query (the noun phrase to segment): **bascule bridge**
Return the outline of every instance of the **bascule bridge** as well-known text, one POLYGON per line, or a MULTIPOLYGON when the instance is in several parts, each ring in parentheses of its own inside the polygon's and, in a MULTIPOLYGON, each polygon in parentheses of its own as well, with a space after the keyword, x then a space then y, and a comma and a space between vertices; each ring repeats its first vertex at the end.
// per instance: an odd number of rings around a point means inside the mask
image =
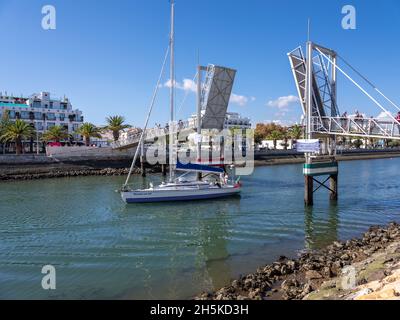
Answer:
POLYGON ((319 149, 314 152, 308 152, 304 155, 306 159, 303 171, 305 178, 305 205, 313 205, 313 195, 319 188, 325 188, 329 190, 331 200, 338 200, 338 164, 336 160, 336 140, 338 136, 365 138, 400 140, 400 125, 399 118, 395 114, 400 111, 400 108, 369 80, 365 77, 346 61, 335 51, 309 41, 306 45, 306 55, 303 54, 303 48, 299 47, 288 53, 288 55, 303 113, 306 140, 310 142, 316 139, 322 142, 319 149), (339 72, 365 95, 387 116, 383 119, 371 117, 367 118, 360 116, 341 116, 337 100, 337 77, 339 72), (345 70, 345 68, 363 79, 370 88, 385 101, 385 105, 351 77, 345 70), (314 190, 314 183, 318 184, 314 190), (339 65, 339 61, 344 66, 339 65))

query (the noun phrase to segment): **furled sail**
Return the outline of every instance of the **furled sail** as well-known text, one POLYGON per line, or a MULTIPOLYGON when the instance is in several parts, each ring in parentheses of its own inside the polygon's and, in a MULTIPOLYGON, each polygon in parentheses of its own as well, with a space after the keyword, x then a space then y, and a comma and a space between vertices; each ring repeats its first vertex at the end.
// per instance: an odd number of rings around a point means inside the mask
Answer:
POLYGON ((207 166, 208 165, 194 164, 191 163, 187 164, 183 164, 178 161, 176 165, 176 170, 182 171, 195 172, 217 173, 224 173, 224 169, 222 168, 207 166))

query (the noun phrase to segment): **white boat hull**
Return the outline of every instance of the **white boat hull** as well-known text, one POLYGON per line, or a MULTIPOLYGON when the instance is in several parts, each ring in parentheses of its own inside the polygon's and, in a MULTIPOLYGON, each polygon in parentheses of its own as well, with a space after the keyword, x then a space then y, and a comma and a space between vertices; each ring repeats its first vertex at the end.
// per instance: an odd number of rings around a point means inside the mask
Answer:
POLYGON ((144 190, 121 192, 121 196, 123 200, 127 203, 144 203, 161 202, 184 201, 203 200, 210 199, 214 199, 237 195, 240 194, 241 188, 237 186, 225 186, 220 188, 216 187, 214 188, 196 189, 170 189, 164 190, 160 189, 150 190, 144 190))

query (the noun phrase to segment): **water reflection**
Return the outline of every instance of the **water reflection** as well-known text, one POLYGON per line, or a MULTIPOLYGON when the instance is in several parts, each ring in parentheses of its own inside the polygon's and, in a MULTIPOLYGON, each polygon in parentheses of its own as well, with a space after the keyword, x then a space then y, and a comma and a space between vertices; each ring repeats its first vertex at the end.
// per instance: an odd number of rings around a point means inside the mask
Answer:
POLYGON ((199 250, 201 251, 200 256, 204 259, 205 267, 205 278, 209 287, 214 289, 220 287, 229 282, 232 277, 232 273, 229 263, 229 258, 230 254, 228 248, 228 244, 229 234, 228 230, 231 226, 232 222, 231 218, 228 214, 230 209, 234 209, 235 206, 238 211, 239 209, 239 201, 237 197, 236 198, 232 198, 230 203, 225 202, 221 202, 221 206, 216 214, 219 223, 210 224, 200 220, 201 228, 200 234, 204 244, 199 250))
POLYGON ((329 244, 338 239, 339 212, 339 208, 336 202, 331 202, 326 211, 313 207, 305 207, 304 211, 305 217, 304 223, 305 229, 305 248, 311 250, 321 248, 329 244))

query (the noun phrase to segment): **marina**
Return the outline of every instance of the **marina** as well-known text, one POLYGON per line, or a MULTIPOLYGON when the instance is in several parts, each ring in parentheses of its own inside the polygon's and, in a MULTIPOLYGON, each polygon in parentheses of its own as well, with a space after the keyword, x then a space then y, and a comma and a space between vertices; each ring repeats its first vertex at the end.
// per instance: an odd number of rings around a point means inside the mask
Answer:
MULTIPOLYGON (((122 202, 118 193, 110 192, 110 188, 117 189, 125 177, 84 177, 37 181, 12 182, 0 184, 0 191, 4 200, 0 205, 0 259, 1 273, 0 278, 1 298, 46 299, 188 299, 206 290, 217 289, 229 283, 240 274, 250 272, 282 255, 294 257, 304 249, 321 248, 338 239, 347 239, 360 235, 372 225, 385 224, 399 219, 398 179, 396 174, 400 159, 340 162, 341 182, 339 188, 341 196, 337 204, 328 204, 325 193, 317 193, 312 209, 303 206, 303 187, 302 164, 256 168, 254 177, 243 177, 244 188, 240 199, 226 199, 174 204, 147 204, 127 205, 122 202), (54 263, 59 271, 57 291, 45 291, 36 285, 41 278, 40 267, 50 262, 54 263), (355 172, 359 180, 354 179, 355 172)), ((147 180, 135 179, 136 186, 140 188, 147 180)), ((161 181, 162 175, 151 176, 152 181, 161 181)))
MULTIPOLYGON (((356 6, 307 1, 295 11, 292 4, 254 0, 251 5, 220 0, 207 5, 172 0, 158 3, 121 1, 118 6, 82 4, 82 11, 66 10, 71 4, 60 5, 62 24, 56 25, 57 9, 52 5, 42 6, 41 33, 32 30, 30 16, 33 2, 0 7, 11 34, 2 34, 10 49, 1 54, 9 76, 0 91, 0 300, 204 300, 219 300, 237 300, 248 310, 245 300, 400 300, 400 209, 398 169, 400 165, 400 106, 396 101, 398 77, 394 65, 393 26, 384 28, 378 40, 364 24, 356 28, 357 14, 371 18, 356 6), (18 11, 27 23, 23 36, 16 31, 14 18, 18 11), (18 56, 14 40, 23 38, 30 55, 18 56), (340 29, 328 9, 342 13, 340 29), (118 16, 104 28, 104 17, 118 16), (209 8, 206 21, 201 9, 209 8), (53 52, 43 50, 41 44, 46 44, 53 52), (283 17, 269 15, 279 11, 283 17), (15 90, 26 92, 15 96, 15 90), (46 77, 36 77, 46 71, 46 77)), ((151 307, 150 315, 176 313, 181 317, 191 310, 159 304, 151 307)), ((391 2, 387 15, 399 7, 391 2)))

